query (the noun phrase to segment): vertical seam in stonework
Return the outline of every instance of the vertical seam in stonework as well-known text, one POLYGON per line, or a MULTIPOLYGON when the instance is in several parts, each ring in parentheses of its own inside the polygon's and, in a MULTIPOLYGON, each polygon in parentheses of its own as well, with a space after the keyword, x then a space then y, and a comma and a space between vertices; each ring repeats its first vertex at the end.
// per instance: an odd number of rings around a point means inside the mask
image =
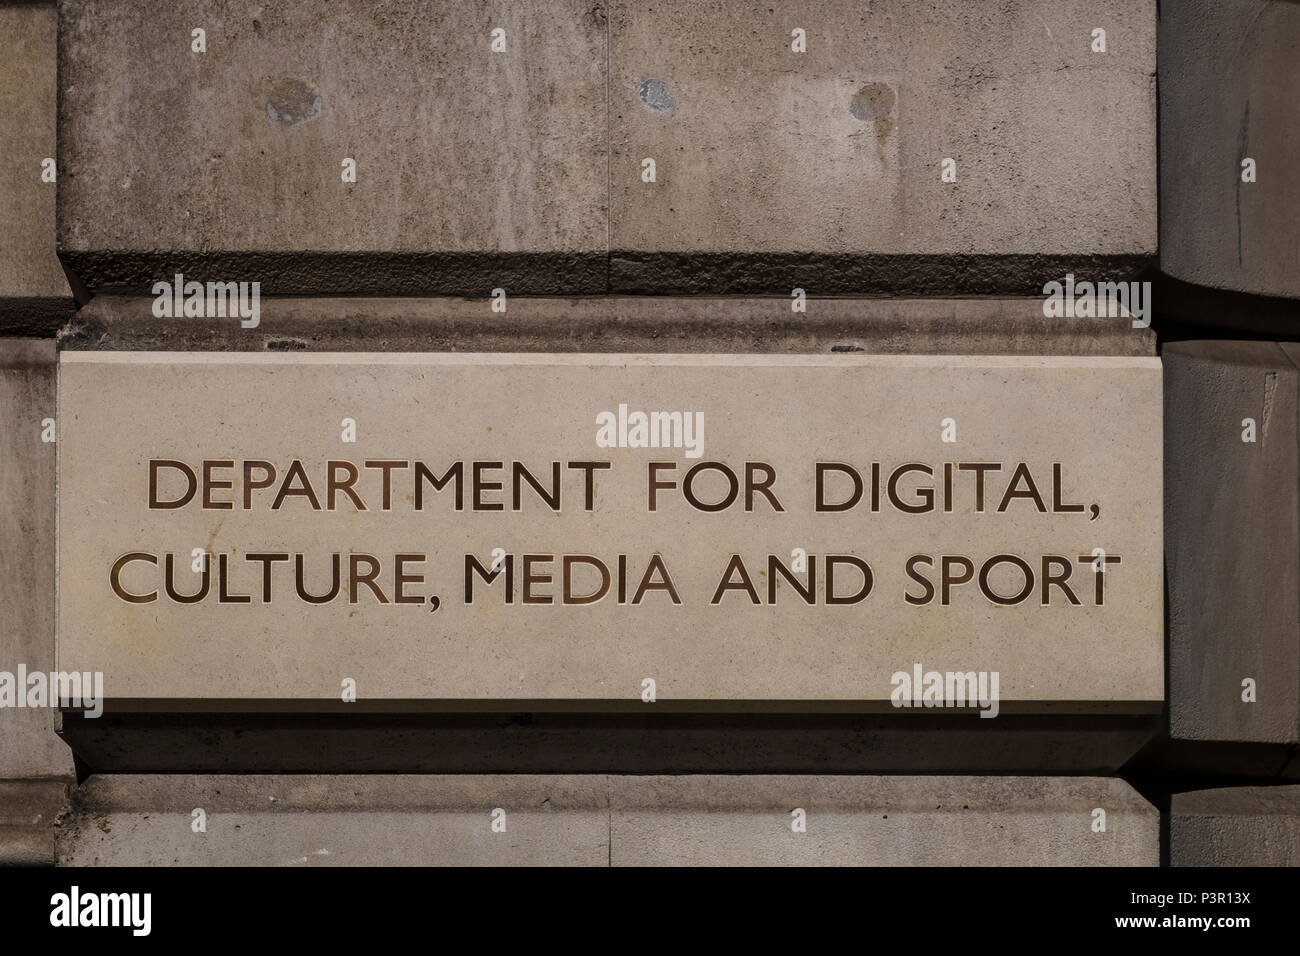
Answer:
POLYGON ((605 293, 609 295, 611 288, 610 276, 612 252, 612 132, 611 109, 611 62, 612 58, 611 43, 611 20, 615 0, 611 0, 606 7, 606 68, 605 73, 606 131, 607 197, 606 222, 607 237, 605 267, 605 293))
MULTIPOLYGON (((1236 226, 1237 236, 1237 258, 1239 267, 1243 262, 1241 210, 1241 197, 1242 173, 1238 171, 1235 193, 1236 226)), ((1245 109, 1240 129, 1238 155, 1243 157, 1247 155, 1247 145, 1249 129, 1250 107, 1250 99, 1247 98, 1245 109)))
MULTIPOLYGON (((1283 366, 1289 365, 1300 377, 1300 364, 1294 358, 1289 350, 1280 343, 1274 343, 1274 347, 1281 356, 1283 366)), ((1300 751, 1300 745, 1292 745, 1290 752, 1285 760, 1280 763, 1274 777, 1280 778, 1296 753, 1300 751)), ((1300 442, 1295 449, 1297 474, 1300 475, 1300 442)), ((1297 498, 1292 500, 1300 505, 1300 492, 1297 492, 1297 498)), ((1297 423, 1292 422, 1291 428, 1294 435, 1297 423)), ((1300 402, 1297 402, 1297 414, 1300 415, 1300 402)), ((1297 556, 1296 561, 1300 564, 1300 556, 1297 556)), ((1296 624, 1300 628, 1300 619, 1296 624)))
POLYGON ((1278 375, 1276 370, 1265 371, 1262 408, 1261 439, 1261 452, 1267 444, 1267 437, 1274 404, 1278 375))

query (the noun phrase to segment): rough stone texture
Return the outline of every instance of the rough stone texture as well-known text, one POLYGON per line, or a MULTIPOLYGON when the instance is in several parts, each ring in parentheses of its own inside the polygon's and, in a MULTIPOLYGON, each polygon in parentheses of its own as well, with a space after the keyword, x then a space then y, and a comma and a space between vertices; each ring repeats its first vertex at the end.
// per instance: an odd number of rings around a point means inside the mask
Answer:
POLYGON ((1187 792, 1173 795, 1169 823, 1170 865, 1177 867, 1211 866, 1300 866, 1300 786, 1272 787, 1242 787, 1187 792))
MULTIPOLYGON (((16 675, 19 665, 26 665, 28 672, 49 671, 54 667, 55 527, 56 444, 42 442, 42 421, 55 415, 55 344, 49 339, 0 339, 0 670, 16 675)), ((0 778, 71 776, 70 751, 55 734, 55 712, 49 708, 0 708, 0 778)))
POLYGON ((56 75, 56 13, 52 4, 0 5, 0 119, 0 235, 0 333, 47 334, 72 312, 73 302, 64 273, 55 254, 55 183, 42 182, 42 160, 55 157, 56 75))
POLYGON ((626 291, 776 290, 796 284, 813 290, 934 294, 942 286, 1028 293, 1068 271, 1092 277, 1125 275, 1156 249, 1155 116, 1155 3, 1121 0, 1080 3, 1049 0, 1023 4, 958 1, 864 4, 844 0, 816 5, 729 0, 654 4, 615 2, 611 8, 611 286, 626 291), (957 161, 957 183, 941 183, 940 162, 947 157, 957 161), (1108 52, 1090 52, 1091 30, 1107 30, 1108 52), (791 52, 793 28, 807 30, 807 53, 791 52), (656 183, 642 181, 642 161, 656 160, 656 183))
POLYGON ((1033 294, 1068 271, 1095 280, 1124 278, 1151 261, 1155 251, 1154 0, 1044 0, 1025 6, 945 0, 938 9, 894 0, 870 12, 842 0, 810 13, 787 0, 778 7, 733 0, 725 4, 521 3, 500 14, 467 0, 417 12, 386 2, 360 21, 350 8, 321 3, 281 14, 243 0, 209 4, 66 0, 61 5, 60 250, 89 291, 145 291, 161 276, 260 280, 265 294, 478 295, 497 287, 521 293, 710 292, 956 294, 1033 294), (807 54, 791 53, 789 20, 810 32, 807 54), (660 163, 657 183, 642 184, 639 161, 653 153, 660 163), (339 163, 349 155, 359 160, 358 183, 342 185, 339 163), (492 25, 507 29, 507 52, 487 52, 492 25), (939 160, 957 160, 958 184, 940 183, 939 160), (208 54, 190 52, 189 31, 207 29, 208 54), (1108 29, 1108 53, 1090 52, 1092 28, 1108 29))
POLYGON ((1161 5, 1159 31, 1160 93, 1160 257, 1162 270, 1187 282, 1273 296, 1300 296, 1300 181, 1295 174, 1296 155, 1300 155, 1300 125, 1296 121, 1296 104, 1300 99, 1300 5, 1288 0, 1181 0, 1161 5), (1243 184, 1241 161, 1248 156, 1257 162, 1257 182, 1243 184))
POLYGON ((0 780, 0 866, 27 865, 53 865, 55 861, 55 823, 66 805, 69 788, 68 782, 53 780, 0 780))
POLYGON ((95 776, 73 792, 73 807, 56 832, 60 865, 317 865, 369 866, 382 865, 608 865, 608 813, 603 778, 527 776, 95 776), (492 811, 504 808, 506 832, 492 832, 492 811), (196 807, 206 813, 206 833, 192 830, 196 807))
MULTIPOLYGON (((841 710, 891 711, 892 674, 920 671, 999 673, 1001 709, 1007 713, 1150 712, 1163 701, 1160 476, 1160 366, 1154 357, 731 356, 162 353, 64 352, 60 363, 59 660, 67 670, 104 672, 105 694, 116 701, 293 701, 307 710, 338 700, 341 679, 353 678, 362 701, 522 709, 619 704, 639 710, 643 678, 653 677, 660 699, 708 708, 794 700, 841 710), (672 490, 647 509, 648 462, 667 459, 683 490, 694 460, 770 468, 774 496, 705 514, 672 490), (601 449, 595 416, 623 402, 705 416, 699 448, 601 449), (150 460, 176 458, 203 473, 202 460, 225 458, 235 489, 167 510, 149 507, 150 460), (815 514, 814 462, 848 462, 865 473, 879 461, 881 506, 815 514), (560 501, 546 506, 531 493, 479 491, 478 462, 520 461, 539 476, 555 461, 560 501), (265 457, 284 483, 295 460, 323 496, 316 505, 255 490, 238 461, 265 457), (919 600, 912 555, 929 556, 925 578, 937 581, 942 555, 969 555, 980 581, 919 600), (789 564, 791 547, 806 548, 812 599, 799 600, 788 583, 768 579, 768 554, 789 564), (325 496, 326 461, 356 461, 354 499, 325 496), (441 476, 454 461, 465 461, 456 499, 421 485, 413 458, 441 476), (754 597, 717 593, 733 555, 743 558, 755 583, 754 597), (497 546, 506 554, 505 580, 469 585, 468 555, 484 563, 497 546), (377 592, 343 585, 355 550, 381 570, 377 592), (285 552, 270 596, 252 596, 262 573, 251 560, 263 551, 285 552), (334 587, 320 603, 295 595, 291 557, 297 553, 308 590, 321 592, 336 554, 334 587), (589 506, 571 462, 607 462, 589 506), (589 565, 562 587, 560 554, 603 560, 604 584, 589 565), (954 468, 944 503, 945 461, 995 462, 986 484, 954 468), (657 554, 674 594, 637 587, 657 554), (938 435, 946 415, 958 416, 961 452, 945 449, 938 435), (199 603, 164 594, 164 556, 179 556, 176 590, 199 603), (139 550, 120 578, 135 603, 109 586, 114 561, 139 550), (406 461, 383 492, 373 457, 406 461), (832 554, 870 562, 866 572, 841 569, 832 589, 832 554), (404 600, 393 578, 402 553, 414 554, 404 600), (927 462, 934 476, 897 478, 904 462, 927 462), (1094 547, 1118 561, 1102 576, 1089 567, 1094 547), (209 575, 189 570, 194 547, 211 553, 209 575), (339 443, 343 416, 358 424, 355 446, 339 443), (923 493, 935 488, 931 514, 907 513, 923 493), (1067 583, 1054 590, 1046 584, 1051 555, 1067 583), (865 599, 830 606, 867 580, 865 599)), ((183 484, 169 469, 157 483, 163 500, 179 499, 183 484)), ((709 503, 726 493, 720 478, 693 485, 709 503)), ((827 479, 827 500, 846 500, 848 482, 827 479)), ((486 475, 510 483, 499 462, 486 475)))
POLYGON ((56 832, 60 864, 189 865, 559 864, 628 865, 695 863, 722 865, 1154 865, 1158 859, 1158 813, 1121 780, 1102 778, 746 776, 742 777, 472 776, 195 776, 93 777, 73 794, 73 808, 56 832), (791 831, 791 810, 807 812, 807 833, 791 831), (506 832, 491 832, 491 814, 496 807, 505 810, 506 832), (1092 811, 1106 809, 1107 832, 1093 833, 1092 811), (193 809, 206 811, 206 833, 191 831, 193 809))
POLYGON ((438 291, 486 294, 495 286, 539 293, 601 291, 605 280, 607 182, 605 76, 606 27, 601 7, 575 0, 531 0, 494 8, 470 0, 421 7, 389 0, 357 7, 323 2, 278 6, 247 0, 158 5, 147 0, 66 0, 61 3, 59 250, 92 291, 117 284, 142 288, 178 270, 199 279, 261 280, 264 295, 294 291, 387 294, 438 291), (191 29, 206 29, 207 54, 191 52, 191 29), (490 31, 506 29, 507 51, 492 54, 490 31), (357 160, 357 183, 341 181, 343 158, 357 160))
POLYGON ((506 313, 492 312, 488 299, 355 299, 263 299, 259 326, 246 330, 232 319, 154 318, 151 298, 97 296, 62 332, 59 345, 63 350, 398 351, 724 353, 791 353, 864 352, 873 354, 1147 356, 1155 354, 1155 334, 1124 317, 1064 320, 1043 317, 1043 299, 808 299, 806 313, 792 313, 790 298, 667 297, 547 298, 508 297, 506 313))
POLYGON ((1300 539, 1297 464, 1297 352, 1294 346, 1264 342, 1190 341, 1165 345, 1163 357, 1165 371, 1166 563, 1169 594, 1169 686, 1171 734, 1175 739, 1295 744, 1300 720, 1300 539), (1244 703, 1241 699, 1245 677, 1257 681, 1257 703, 1244 703), (1244 418, 1256 421, 1256 443, 1242 442, 1244 418))
POLYGON ((1158 865, 1159 856, 1159 813, 1123 781, 1111 778, 915 777, 611 777, 611 864, 615 865, 711 865, 1028 866, 1073 865, 1098 866, 1158 865), (791 832, 792 809, 806 810, 807 832, 791 832), (1106 810, 1106 832, 1092 832, 1093 809, 1106 810))

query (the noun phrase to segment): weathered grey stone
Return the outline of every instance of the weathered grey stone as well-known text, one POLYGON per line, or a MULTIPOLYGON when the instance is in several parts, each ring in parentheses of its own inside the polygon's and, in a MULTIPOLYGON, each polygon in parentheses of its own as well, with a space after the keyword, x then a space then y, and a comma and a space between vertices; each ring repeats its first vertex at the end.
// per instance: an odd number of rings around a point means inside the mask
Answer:
POLYGON ((0 866, 25 865, 53 865, 55 861, 55 829, 58 818, 66 806, 69 784, 64 780, 0 780, 0 866))
POLYGON ((1158 813, 1122 781, 1108 778, 728 776, 677 777, 364 775, 360 776, 95 776, 79 788, 56 836, 60 864, 209 865, 543 864, 638 865, 672 863, 866 865, 1154 865, 1158 859, 1158 813), (797 834, 791 827, 795 808, 806 810, 807 831, 797 834), (1106 810, 1106 832, 1093 832, 1096 808, 1106 810), (193 832, 194 809, 204 810, 206 832, 193 832), (492 832, 492 813, 504 810, 505 832, 492 832))
POLYGON ((1174 866, 1300 866, 1300 786, 1276 786, 1272 787, 1241 787, 1187 792, 1173 795, 1169 821, 1170 863, 1174 866))
POLYGON ((1296 557, 1300 550, 1300 484, 1297 477, 1297 353, 1294 346, 1265 342, 1193 341, 1165 345, 1165 542, 1169 603, 1169 683, 1171 734, 1175 739, 1294 744, 1300 724, 1300 577, 1296 557), (1257 701, 1243 702, 1243 680, 1255 681, 1257 701), (1248 419, 1253 421, 1255 442, 1244 441, 1248 419))
POLYGON ((606 28, 601 7, 575 0, 533 0, 492 8, 470 0, 423 6, 388 1, 357 7, 324 2, 276 6, 245 0, 158 5, 145 0, 67 0, 61 4, 59 251, 92 291, 124 286, 147 292, 153 282, 179 271, 197 280, 261 280, 263 293, 332 292, 384 295, 441 292, 486 295, 495 287, 539 293, 602 291, 605 283, 607 181, 605 83, 606 28), (207 53, 192 52, 191 30, 206 30, 207 53), (490 52, 492 29, 506 30, 506 51, 490 52), (343 159, 357 160, 356 183, 342 182, 343 159))
POLYGON ((717 777, 610 777, 612 865, 713 865, 1028 866, 1073 865, 1102 866, 1157 865, 1159 857, 1159 813, 1124 782, 1115 778, 743 776, 717 777), (792 832, 793 810, 806 811, 806 833, 792 832), (1093 831, 1096 809, 1104 810, 1105 832, 1093 831))
POLYGON ((53 3, 47 4, 0 5, 0 120, 0 334, 48 334, 72 313, 73 302, 64 273, 55 254, 55 183, 42 181, 44 159, 55 159, 56 79, 56 15, 53 3))
POLYGON ((1043 317, 1043 299, 809 299, 806 313, 792 313, 790 298, 663 297, 509 298, 505 314, 491 311, 488 299, 280 298, 261 300, 259 326, 246 329, 230 318, 155 318, 150 298, 98 296, 77 314, 60 337, 60 348, 69 350, 396 351, 721 353, 863 353, 871 354, 1154 356, 1155 334, 1124 317, 1066 320, 1043 317))
POLYGON ((848 0, 808 5, 727 1, 653 4, 618 2, 611 4, 610 63, 611 161, 611 286, 618 291, 784 291, 934 294, 956 291, 1031 294, 1068 271, 1090 279, 1121 278, 1152 257, 1156 249, 1155 2, 1116 0, 1014 4, 952 0, 863 4, 848 0), (957 183, 941 182, 941 160, 956 160, 957 183), (1107 33, 1107 53, 1091 53, 1092 29, 1107 33), (806 30, 807 53, 792 52, 793 29, 806 30), (643 182, 643 160, 655 159, 656 182, 643 182))
POLYGON ((1159 31, 1160 95, 1160 257, 1162 270, 1187 282, 1273 296, 1300 297, 1300 179, 1295 174, 1296 157, 1300 154, 1300 128, 1294 111, 1300 98, 1300 5, 1282 0, 1182 0, 1161 5, 1159 31), (1256 182, 1242 182, 1242 162, 1248 157, 1256 162, 1256 182))
MULTIPOLYGON (((55 521, 56 444, 42 441, 43 420, 55 418, 55 347, 50 339, 0 339, 0 670, 15 676, 22 665, 30 672, 48 672, 54 667, 55 521)), ((71 776, 71 754, 55 733, 55 711, 47 707, 36 708, 0 706, 0 780, 7 778, 71 776)))
POLYGON ((73 807, 57 831, 58 858, 61 865, 276 865, 280 866, 471 865, 607 865, 609 821, 603 778, 528 776, 212 776, 95 776, 73 792, 73 807), (505 810, 505 832, 493 832, 493 810, 505 810), (203 810, 205 831, 196 833, 196 809, 203 810))
POLYGON ((1143 357, 482 355, 63 352, 60 365, 59 654, 64 669, 101 672, 112 701, 220 701, 342 708, 339 689, 354 680, 359 703, 508 709, 643 709, 644 681, 654 678, 658 699, 706 710, 800 701, 840 711, 895 711, 899 673, 916 684, 902 695, 921 708, 921 674, 962 674, 957 706, 974 706, 976 672, 995 681, 993 713, 1151 713, 1164 699, 1160 543, 1159 360, 1143 357), (633 409, 677 409, 697 430, 698 446, 679 428, 672 447, 609 446, 596 426, 631 400, 633 409), (847 463, 863 474, 856 499, 840 470, 825 480, 824 501, 850 505, 816 511, 817 463, 847 463), (339 459, 354 470, 352 494, 326 496, 324 477, 339 459), (720 461, 772 489, 728 495, 720 461), (561 497, 546 505, 510 468, 515 460, 561 497), (946 415, 960 421, 960 455, 939 440, 946 415), (204 473, 202 494, 184 494, 183 467, 204 473), (458 462, 461 478, 439 493, 430 483, 458 462), (990 462, 987 484, 951 462, 990 462), (399 460, 389 483, 375 469, 374 458, 399 460), (242 462, 265 459, 275 471, 268 482, 242 462), (262 552, 283 552, 278 570, 255 564, 262 552), (210 554, 203 574, 190 569, 195 548, 210 554), (500 547, 505 574, 483 579, 500 547), (575 468, 590 460, 606 467, 585 480, 575 468), (805 549, 808 567, 790 569, 793 548, 805 549), (1092 566, 1098 547, 1111 564, 1103 575, 1092 566), (356 424, 356 443, 340 435, 341 420, 356 424), (662 489, 646 505, 652 474, 662 489))
POLYGON ((1123 278, 1151 261, 1155 250, 1154 2, 1044 0, 1024 8, 946 0, 938 14, 898 0, 868 13, 843 0, 811 14, 788 0, 775 8, 687 3, 653 8, 621 3, 602 5, 528 3, 496 17, 468 0, 417 13, 386 4, 362 22, 350 9, 311 4, 309 16, 265 11, 246 0, 197 6, 69 0, 62 5, 60 250, 89 290, 143 291, 176 271, 201 279, 258 279, 267 294, 483 294, 497 286, 517 293, 810 291, 816 293, 1033 294, 1068 271, 1093 280, 1123 278), (807 21, 808 53, 793 54, 788 20, 807 21), (640 161, 653 152, 660 165, 656 184, 641 183, 640 161), (342 185, 339 164, 349 154, 360 161, 356 184, 342 185), (492 24, 507 28, 507 52, 489 53, 492 24), (947 156, 958 162, 958 183, 941 183, 939 162, 947 156), (205 28, 210 52, 191 52, 190 29, 205 28), (1092 53, 1092 29, 1108 29, 1108 52, 1092 53))

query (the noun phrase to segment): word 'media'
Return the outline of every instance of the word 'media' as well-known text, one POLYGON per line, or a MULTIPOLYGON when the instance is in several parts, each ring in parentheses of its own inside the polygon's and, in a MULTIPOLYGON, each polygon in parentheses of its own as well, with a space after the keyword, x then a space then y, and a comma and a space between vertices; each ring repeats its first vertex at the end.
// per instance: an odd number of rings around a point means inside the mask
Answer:
POLYGON ((995 718, 999 712, 999 671, 942 672, 934 671, 923 672, 922 664, 916 662, 911 673, 900 671, 891 676, 891 704, 898 708, 925 707, 980 708, 980 718, 995 718))
POLYGON ((703 455, 704 427, 704 412, 654 411, 648 412, 636 411, 628 412, 628 404, 619 404, 617 412, 603 411, 596 416, 596 445, 602 448, 683 448, 687 458, 696 459, 703 455))
POLYGON ((155 298, 152 309, 154 316, 160 318, 240 318, 242 328, 256 328, 260 323, 260 282, 211 282, 185 281, 182 273, 176 273, 173 282, 162 280, 154 283, 151 290, 155 298))
POLYGON ((25 664, 20 664, 16 673, 0 670, 0 708, 27 708, 60 707, 68 709, 84 709, 86 717, 97 718, 103 713, 103 672, 28 672, 25 664))
POLYGON ((1148 328, 1151 321, 1151 282, 1076 282, 1072 272, 1065 276, 1065 283, 1050 281, 1043 286, 1043 315, 1049 318, 1077 318, 1134 316, 1133 328, 1148 328))
POLYGON ((136 937, 147 936, 151 933, 151 893, 82 893, 78 885, 73 885, 68 893, 56 893, 51 898, 50 925, 56 927, 130 927, 136 937))

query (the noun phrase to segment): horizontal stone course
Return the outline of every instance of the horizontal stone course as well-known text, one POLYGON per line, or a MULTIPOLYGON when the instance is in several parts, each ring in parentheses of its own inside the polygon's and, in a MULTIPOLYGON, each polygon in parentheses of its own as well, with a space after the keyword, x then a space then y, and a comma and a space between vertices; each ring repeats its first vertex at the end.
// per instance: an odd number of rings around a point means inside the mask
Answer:
POLYGON ((1158 813, 1126 784, 1114 778, 732 776, 365 776, 191 776, 93 777, 73 794, 73 808, 56 831, 60 864, 213 865, 535 864, 638 865, 701 863, 716 865, 1154 865, 1158 858, 1158 813), (795 809, 805 811, 806 832, 792 831, 795 809), (194 809, 204 809, 206 832, 193 831, 194 809), (504 811, 504 832, 492 831, 493 810, 504 811), (1105 832, 1093 832, 1096 809, 1105 810, 1105 832))
POLYGON ((499 12, 465 0, 423 10, 382 2, 365 13, 321 2, 289 14, 243 0, 172 4, 163 12, 145 0, 65 0, 61 8, 59 245, 64 260, 90 291, 143 292, 177 271, 204 280, 260 280, 265 294, 484 295, 498 286, 516 294, 669 293, 786 293, 796 285, 823 294, 1034 294, 1069 271, 1092 280, 1128 278, 1153 260, 1155 249, 1155 5, 1153 0, 1042 0, 1023 9, 987 0, 947 0, 924 7, 897 0, 867 10, 843 0, 809 10, 787 0, 773 7, 748 4, 519 3, 499 12), (205 29, 207 53, 193 52, 191 30, 205 29), (956 161, 957 182, 942 182, 942 160, 956 161), (357 160, 356 182, 342 180, 343 159, 357 160), (1107 52, 1092 52, 1096 28, 1107 30, 1107 52), (791 50, 795 27, 806 32, 807 52, 791 50), (646 157, 658 163, 655 182, 641 179, 646 157), (495 28, 505 30, 505 49, 491 51, 495 28))
POLYGON ((1159 732, 1162 715, 1093 714, 1081 717, 1003 714, 994 720, 911 711, 885 714, 806 714, 807 704, 763 702, 764 713, 686 713, 671 701, 659 700, 652 714, 640 701, 626 703, 620 712, 509 712, 500 701, 472 713, 418 713, 411 702, 380 713, 361 704, 339 705, 325 717, 292 712, 248 714, 246 702, 199 703, 209 709, 175 713, 175 702, 159 702, 160 713, 111 712, 96 719, 64 713, 61 734, 88 769, 104 773, 194 772, 373 773, 816 773, 1115 774, 1159 732))
POLYGON ((765 298, 629 296, 572 298, 508 296, 504 313, 492 311, 490 297, 476 298, 268 298, 261 300, 258 326, 245 329, 238 318, 155 318, 150 297, 98 296, 63 330, 58 342, 62 350, 335 351, 624 352, 655 353, 869 353, 873 354, 1155 356, 1155 335, 1150 329, 1133 328, 1131 318, 1062 319, 1044 317, 1042 298, 868 299, 808 298, 805 312, 792 312, 790 296, 765 298))

